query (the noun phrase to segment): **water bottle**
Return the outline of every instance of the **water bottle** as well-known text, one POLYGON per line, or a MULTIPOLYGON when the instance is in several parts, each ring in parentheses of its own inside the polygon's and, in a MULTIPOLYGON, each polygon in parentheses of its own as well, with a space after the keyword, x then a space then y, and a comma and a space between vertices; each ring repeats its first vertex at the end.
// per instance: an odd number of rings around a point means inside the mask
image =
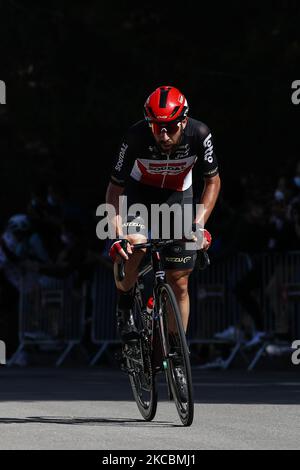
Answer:
POLYGON ((145 323, 147 327, 149 337, 152 336, 152 331, 153 325, 152 316, 154 304, 154 301, 152 295, 148 300, 146 305, 145 318, 145 323))
POLYGON ((153 315, 152 314, 154 306, 154 300, 152 295, 151 298, 150 296, 147 302, 146 310, 149 315, 153 315))

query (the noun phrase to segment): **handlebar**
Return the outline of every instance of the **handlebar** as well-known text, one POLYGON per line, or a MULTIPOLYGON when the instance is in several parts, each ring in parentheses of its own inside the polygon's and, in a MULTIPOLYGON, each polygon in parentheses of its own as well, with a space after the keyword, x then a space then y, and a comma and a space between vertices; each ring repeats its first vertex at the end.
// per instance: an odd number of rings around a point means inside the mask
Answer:
POLYGON ((121 261, 117 266, 117 280, 120 282, 124 280, 125 276, 125 262, 126 261, 122 260, 121 261))
POLYGON ((200 249, 197 253, 196 267, 201 270, 203 270, 210 265, 210 259, 208 254, 207 251, 201 250, 200 249))
MULTIPOLYGON (((160 248, 174 243, 179 241, 171 239, 172 240, 150 240, 145 243, 136 244, 132 246, 133 251, 140 249, 149 248, 160 248)), ((210 259, 207 251, 202 250, 198 250, 197 255, 196 265, 195 265, 197 269, 203 270, 210 265, 210 259)), ((125 277, 125 260, 121 260, 121 261, 117 266, 117 278, 120 283, 125 277)))

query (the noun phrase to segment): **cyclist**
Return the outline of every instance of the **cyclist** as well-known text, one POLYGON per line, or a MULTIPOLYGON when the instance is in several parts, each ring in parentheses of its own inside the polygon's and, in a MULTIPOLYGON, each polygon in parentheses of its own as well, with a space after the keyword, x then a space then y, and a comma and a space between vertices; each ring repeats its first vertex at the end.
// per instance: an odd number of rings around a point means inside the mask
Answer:
MULTIPOLYGON (((200 202, 205 208, 194 213, 193 232, 202 234, 200 249, 208 250, 212 238, 204 227, 216 203, 220 189, 220 179, 211 131, 204 123, 188 116, 189 107, 185 96, 174 86, 159 86, 147 99, 144 106, 144 119, 131 126, 121 144, 112 169, 111 178, 106 194, 106 203, 114 205, 117 215, 110 220, 110 228, 116 232, 116 238, 110 247, 110 255, 114 261, 115 281, 118 292, 117 313, 119 333, 125 343, 137 338, 137 331, 129 320, 133 304, 133 289, 138 273, 138 267, 145 253, 139 250, 133 252, 132 245, 145 242, 147 233, 143 232, 127 235, 123 232, 124 224, 119 209, 119 197, 126 194, 128 207, 135 203, 142 203, 150 210, 152 204, 167 204, 171 206, 175 203, 182 205, 193 204, 192 170, 200 172, 204 179, 204 187, 200 202), (126 278, 120 282, 117 277, 117 264, 122 258, 126 260, 125 268, 126 278)), ((195 250, 188 250, 184 240, 178 240, 163 250, 162 256, 168 282, 174 291, 180 309, 185 332, 188 324, 189 308, 188 279, 195 265, 197 254, 195 250)))

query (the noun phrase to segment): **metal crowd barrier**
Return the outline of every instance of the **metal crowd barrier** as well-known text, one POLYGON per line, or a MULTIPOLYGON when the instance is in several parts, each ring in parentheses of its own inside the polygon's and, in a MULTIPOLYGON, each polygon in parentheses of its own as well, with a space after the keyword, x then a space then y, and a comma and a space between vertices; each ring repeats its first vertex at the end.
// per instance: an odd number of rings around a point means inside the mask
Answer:
POLYGON ((79 289, 74 285, 75 277, 71 276, 66 279, 58 279, 43 276, 38 279, 36 283, 31 289, 24 288, 21 281, 19 308, 19 347, 10 360, 9 365, 17 363, 26 346, 32 344, 38 345, 42 349, 50 351, 57 350, 60 354, 56 362, 56 366, 60 366, 74 347, 76 345, 80 345, 84 331, 86 296, 86 284, 79 289))
POLYGON ((234 293, 234 289, 237 283, 249 269, 249 260, 247 255, 243 254, 239 254, 235 256, 227 259, 215 260, 209 267, 202 271, 194 272, 191 277, 190 301, 191 305, 190 323, 187 334, 190 342, 202 342, 211 341, 215 333, 223 330, 229 326, 238 324, 240 320, 240 308, 234 293))
POLYGON ((262 356, 265 354, 269 345, 275 345, 280 346, 281 342, 276 339, 276 334, 284 334, 294 339, 300 339, 300 251, 293 251, 293 252, 266 254, 262 255, 262 278, 261 301, 264 318, 265 330, 268 334, 268 336, 255 353, 253 358, 249 365, 248 370, 253 370, 262 356))
POLYGON ((190 312, 189 325, 187 333, 188 344, 222 344, 227 343, 231 346, 231 351, 228 357, 223 363, 223 368, 227 369, 239 353, 243 356, 242 350, 243 342, 241 337, 237 336, 232 340, 216 339, 215 334, 224 330, 230 326, 236 326, 240 324, 241 316, 241 308, 237 300, 235 293, 235 288, 238 282, 249 270, 251 266, 251 262, 247 254, 240 253, 229 258, 223 258, 212 260, 211 265, 203 271, 194 271, 191 276, 190 283, 190 312))
MULTIPOLYGON (((120 340, 117 332, 116 315, 116 289, 114 279, 113 271, 102 265, 99 266, 94 275, 92 286, 92 302, 93 306, 92 323, 92 342, 97 345, 99 345, 99 349, 90 362, 90 366, 95 365, 102 355, 108 350, 108 346, 114 344, 119 344, 120 340)), ((143 294, 147 299, 151 294, 151 287, 150 280, 152 276, 152 272, 145 276, 145 282, 143 294)))
MULTIPOLYGON (((245 253, 240 253, 229 258, 215 259, 208 268, 202 271, 195 271, 191 274, 189 287, 191 312, 187 337, 189 344, 216 343, 226 343, 226 340, 215 339, 215 333, 225 330, 228 326, 239 326, 244 312, 237 299, 235 292, 236 285, 252 267, 252 258, 245 253)), ((265 329, 271 336, 280 326, 280 322, 288 322, 288 327, 295 339, 300 337, 300 251, 283 254, 269 254, 261 255, 262 282, 257 294, 260 300, 265 319, 265 329)), ((101 346, 90 364, 94 365, 111 344, 119 343, 116 327, 116 290, 113 277, 113 272, 100 265, 95 274, 93 284, 93 305, 92 342, 101 346)), ((223 363, 223 368, 228 368, 237 355, 241 354, 247 361, 249 371, 253 369, 260 358, 264 353, 267 343, 263 343, 262 347, 255 351, 253 359, 246 357, 244 353, 245 340, 241 337, 237 337, 232 341, 227 341, 231 347, 231 351, 228 357, 223 363)))
POLYGON ((265 321, 267 331, 280 331, 284 333, 290 330, 292 334, 300 336, 300 326, 299 322, 300 306, 299 300, 300 296, 300 252, 289 252, 285 254, 263 255, 263 285, 265 286, 263 298, 263 308, 265 312, 265 321))
POLYGON ((95 365, 110 344, 120 343, 117 335, 116 324, 116 289, 114 281, 113 271, 103 266, 99 266, 94 275, 92 286, 92 302, 93 306, 92 323, 92 342, 101 347, 91 360, 90 365, 95 365))
MULTIPOLYGON (((223 329, 230 324, 235 324, 239 319, 240 311, 232 290, 238 280, 249 267, 248 257, 242 253, 232 258, 214 262, 210 267, 203 271, 193 273, 190 285, 191 308, 190 323, 188 338, 189 343, 214 342, 221 342, 213 338, 214 333, 223 329)), ((113 276, 113 272, 100 266, 95 274, 93 284, 93 305, 92 342, 101 346, 89 365, 95 365, 110 344, 120 343, 116 328, 116 290, 113 276)), ((240 345, 238 342, 228 362, 228 366, 240 350, 240 345)))

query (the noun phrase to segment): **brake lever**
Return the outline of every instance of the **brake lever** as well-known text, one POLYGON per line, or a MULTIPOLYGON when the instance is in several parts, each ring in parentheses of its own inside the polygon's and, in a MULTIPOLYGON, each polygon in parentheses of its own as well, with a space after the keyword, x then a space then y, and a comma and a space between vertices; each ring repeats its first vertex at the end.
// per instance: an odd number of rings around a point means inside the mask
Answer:
POLYGON ((196 264, 198 269, 203 270, 209 266, 210 264, 210 259, 208 254, 207 251, 201 250, 200 249, 197 253, 197 257, 196 264))
POLYGON ((121 261, 117 266, 117 277, 119 282, 123 281, 123 280, 125 277, 125 263, 122 259, 121 261))

